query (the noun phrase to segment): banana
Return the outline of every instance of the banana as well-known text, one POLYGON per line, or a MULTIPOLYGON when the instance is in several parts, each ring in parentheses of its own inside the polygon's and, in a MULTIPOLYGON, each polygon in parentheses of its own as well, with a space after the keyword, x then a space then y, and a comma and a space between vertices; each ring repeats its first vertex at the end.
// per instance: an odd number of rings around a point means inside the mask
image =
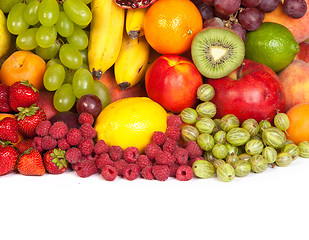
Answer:
POLYGON ((148 59, 149 59, 150 47, 144 36, 138 38, 132 39, 124 31, 122 44, 120 52, 114 66, 114 71, 115 79, 121 90, 124 90, 137 84, 144 76, 147 69, 148 59))
POLYGON ((139 8, 135 9, 129 9, 127 10, 126 19, 126 31, 130 38, 134 39, 144 35, 144 18, 148 8, 139 8))
POLYGON ((114 64, 119 54, 122 42, 122 38, 124 29, 125 19, 125 9, 120 8, 115 4, 113 0, 92 0, 91 3, 92 19, 89 39, 88 52, 88 58, 89 68, 93 75, 98 79, 114 64))

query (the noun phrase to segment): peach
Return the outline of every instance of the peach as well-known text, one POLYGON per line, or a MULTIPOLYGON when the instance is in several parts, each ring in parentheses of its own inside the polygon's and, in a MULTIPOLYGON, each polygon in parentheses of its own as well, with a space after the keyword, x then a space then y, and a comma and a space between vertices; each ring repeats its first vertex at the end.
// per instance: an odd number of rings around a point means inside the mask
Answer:
POLYGON ((280 80, 283 86, 285 97, 286 95, 286 111, 292 107, 297 104, 304 103, 309 103, 309 64, 301 60, 296 59, 292 61, 293 62, 280 72, 278 74, 280 80))
MULTIPOLYGON (((296 41, 299 43, 304 41, 309 38, 309 9, 306 13, 302 18, 296 19, 291 18, 287 16, 284 12, 282 8, 282 4, 280 3, 276 10, 270 13, 266 13, 265 15, 264 22, 273 22, 278 23, 286 27, 291 31, 294 36, 296 41)), ((308 10, 309 8, 309 0, 305 0, 307 1, 308 10)))
POLYGON ((39 93, 40 97, 39 99, 38 106, 39 106, 43 109, 46 114, 48 120, 52 118, 52 117, 58 113, 58 112, 55 108, 53 104, 53 100, 54 92, 48 91, 44 89, 45 90, 40 91, 39 93))
POLYGON ((297 59, 307 62, 305 63, 309 63, 309 42, 303 41, 305 42, 300 43, 299 46, 299 51, 295 57, 295 59, 297 59))

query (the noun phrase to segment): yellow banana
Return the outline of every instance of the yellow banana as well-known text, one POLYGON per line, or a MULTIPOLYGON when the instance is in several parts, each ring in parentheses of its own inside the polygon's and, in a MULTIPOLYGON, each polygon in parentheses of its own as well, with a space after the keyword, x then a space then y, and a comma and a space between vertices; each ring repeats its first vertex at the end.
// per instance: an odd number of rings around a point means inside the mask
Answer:
POLYGON ((115 79, 121 90, 126 89, 135 85, 144 77, 147 67, 149 56, 150 51, 150 47, 144 36, 135 39, 131 39, 124 31, 124 34, 121 49, 117 59, 115 63, 114 68, 115 79))
POLYGON ((148 8, 139 8, 135 9, 129 9, 127 10, 126 19, 126 31, 130 38, 134 39, 144 35, 144 18, 148 8))
POLYGON ((125 21, 125 10, 116 5, 113 0, 92 0, 91 3, 92 18, 89 41, 88 50, 88 58, 89 68, 93 75, 99 79, 115 62, 119 54, 122 42, 122 39, 125 21))

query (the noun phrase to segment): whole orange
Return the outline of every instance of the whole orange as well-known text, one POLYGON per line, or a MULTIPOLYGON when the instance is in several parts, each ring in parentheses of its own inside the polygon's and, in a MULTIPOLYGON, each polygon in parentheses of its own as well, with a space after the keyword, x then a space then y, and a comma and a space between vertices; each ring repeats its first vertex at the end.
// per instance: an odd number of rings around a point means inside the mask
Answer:
POLYGON ((153 49, 162 54, 181 54, 189 50, 190 50, 192 40, 196 33, 203 28, 203 22, 201 14, 195 5, 189 0, 159 0, 152 5, 147 11, 144 22, 144 31, 146 39, 153 49))
POLYGON ((290 121, 290 125, 288 129, 287 130, 287 135, 288 139, 292 140, 295 144, 298 144, 302 141, 309 141, 309 103, 304 103, 302 104, 298 104, 289 109, 286 114, 288 115, 290 121))

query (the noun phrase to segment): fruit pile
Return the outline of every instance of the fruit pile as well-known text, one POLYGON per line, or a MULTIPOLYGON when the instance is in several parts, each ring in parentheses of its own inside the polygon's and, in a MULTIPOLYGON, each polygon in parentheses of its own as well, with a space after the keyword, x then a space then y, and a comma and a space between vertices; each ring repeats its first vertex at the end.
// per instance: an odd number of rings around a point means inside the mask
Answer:
POLYGON ((0 176, 14 172, 26 175, 62 174, 71 170, 84 179, 98 173, 106 181, 113 181, 118 177, 132 181, 139 178, 162 181, 173 177, 181 181, 216 176, 220 181, 229 182, 235 177, 243 177, 251 173, 262 173, 269 167, 286 167, 299 157, 309 158, 309 76, 309 21, 308 0, 142 0, 2 0, 0 7, 0 176))

